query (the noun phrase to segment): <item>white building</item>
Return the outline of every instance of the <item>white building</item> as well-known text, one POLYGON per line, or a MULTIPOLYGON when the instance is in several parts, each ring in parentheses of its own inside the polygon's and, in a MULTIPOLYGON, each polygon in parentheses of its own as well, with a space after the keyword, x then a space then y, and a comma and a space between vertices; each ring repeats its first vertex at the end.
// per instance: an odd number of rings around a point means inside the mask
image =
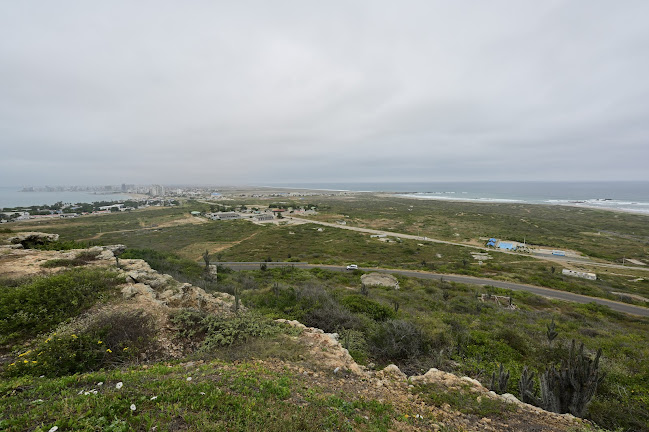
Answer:
POLYGON ((596 274, 594 273, 583 272, 572 270, 567 269, 563 269, 562 274, 567 276, 576 277, 592 280, 596 280, 597 278, 596 274))
POLYGON ((240 217, 242 216, 237 213, 231 212, 219 212, 215 213, 211 213, 209 217, 213 220, 230 220, 237 219, 242 218, 240 217))

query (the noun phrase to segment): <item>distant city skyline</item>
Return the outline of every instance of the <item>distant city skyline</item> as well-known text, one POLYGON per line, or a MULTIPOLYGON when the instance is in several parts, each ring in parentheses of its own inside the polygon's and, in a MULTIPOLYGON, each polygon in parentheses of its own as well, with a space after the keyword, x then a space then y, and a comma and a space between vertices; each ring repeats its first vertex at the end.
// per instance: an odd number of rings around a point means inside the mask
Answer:
POLYGON ((601 0, 553 1, 441 1, 277 2, 249 1, 230 3, 127 2, 37 1, 4 3, 0 17, 0 186, 99 184, 145 184, 260 185, 278 183, 372 182, 649 180, 649 56, 648 2, 632 0, 615 3, 601 0))

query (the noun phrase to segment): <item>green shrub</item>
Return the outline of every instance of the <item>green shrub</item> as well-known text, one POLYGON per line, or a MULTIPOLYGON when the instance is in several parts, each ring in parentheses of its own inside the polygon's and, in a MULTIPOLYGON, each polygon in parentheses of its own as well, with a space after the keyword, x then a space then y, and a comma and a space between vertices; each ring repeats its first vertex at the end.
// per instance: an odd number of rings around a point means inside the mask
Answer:
POLYGON ((342 299, 341 304, 354 313, 359 313, 364 314, 376 321, 383 321, 394 318, 396 317, 396 313, 392 307, 385 305, 369 299, 366 297, 359 295, 351 295, 342 299))
POLYGON ((354 329, 358 330, 363 328, 363 324, 361 319, 339 304, 332 300, 332 301, 325 303, 318 307, 311 310, 304 315, 303 322, 307 326, 320 328, 326 332, 338 332, 344 329, 354 329))
POLYGON ((72 267, 75 266, 74 262, 70 259, 61 258, 59 259, 55 259, 49 260, 41 264, 41 267, 46 268, 68 267, 72 267))
POLYGON ((379 359, 388 361, 399 360, 405 360, 420 356, 428 353, 430 349, 430 341, 428 336, 424 332, 411 322, 400 320, 389 320, 380 324, 377 328, 370 336, 368 341, 371 352, 379 359))
POLYGON ((75 333, 61 335, 53 334, 42 342, 35 348, 18 355, 13 363, 9 364, 6 369, 6 375, 13 376, 31 375, 60 376, 74 374, 122 364, 137 359, 141 352, 152 352, 155 329, 151 318, 138 310, 137 312, 114 312, 96 317, 87 328, 75 333))
POLYGON ((75 269, 45 277, 41 277, 19 286, 0 289, 0 344, 13 343, 50 331, 60 323, 83 312, 92 306, 100 297, 121 282, 116 273, 102 269, 75 269))
POLYGON ((176 334, 178 338, 188 340, 186 341, 197 340, 202 341, 205 337, 207 331, 207 327, 205 320, 207 316, 206 312, 201 311, 194 309, 181 309, 170 316, 171 323, 175 326, 177 331, 176 334))
POLYGON ((295 333, 294 328, 278 323, 267 317, 252 312, 242 313, 230 318, 208 314, 192 309, 184 309, 174 314, 170 319, 173 325, 177 327, 178 336, 182 341, 199 347, 202 352, 209 352, 220 348, 244 343, 251 339, 275 336, 281 333, 295 333))
POLYGON ((23 243, 24 247, 28 249, 49 250, 61 250, 84 249, 90 247, 92 243, 82 243, 74 241, 55 241, 53 242, 39 243, 31 242, 23 243))
POLYGON ((204 320, 207 328, 206 337, 200 351, 207 352, 222 347, 243 343, 250 339, 274 336, 284 331, 286 327, 279 323, 254 313, 238 314, 231 318, 225 318, 212 315, 208 315, 204 320))
POLYGON ((494 337, 506 343, 508 346, 517 351, 522 355, 526 355, 530 349, 528 340, 522 335, 514 329, 509 327, 499 329, 494 337))
POLYGON ((368 344, 365 336, 363 332, 357 330, 345 329, 340 332, 339 339, 341 344, 349 353, 356 362, 360 364, 367 364, 369 356, 368 344))

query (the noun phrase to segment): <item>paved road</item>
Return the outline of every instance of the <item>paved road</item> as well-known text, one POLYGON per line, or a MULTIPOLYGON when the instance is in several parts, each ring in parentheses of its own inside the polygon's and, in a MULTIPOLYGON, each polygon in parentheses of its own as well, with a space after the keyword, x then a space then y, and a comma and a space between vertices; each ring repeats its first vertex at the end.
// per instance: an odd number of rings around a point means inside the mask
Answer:
MULTIPOLYGON (((424 279, 442 280, 483 286, 488 285, 505 289, 526 291, 549 298, 586 304, 592 302, 607 306, 616 311, 634 315, 649 317, 649 308, 642 307, 600 298, 587 296, 578 294, 525 284, 459 275, 433 273, 407 270, 390 269, 360 268, 358 270, 395 274, 424 279)), ((345 266, 318 265, 291 262, 287 263, 272 263, 265 263, 270 267, 292 266, 305 269, 316 268, 323 268, 335 271, 346 271, 345 266)), ((235 270, 258 270, 261 263, 218 263, 235 270)))
POLYGON ((524 254, 497 249, 463 243, 435 239, 408 234, 350 226, 333 223, 324 222, 292 216, 285 216, 285 218, 305 223, 311 223, 336 228, 368 233, 378 235, 387 235, 393 237, 416 240, 420 242, 426 242, 453 245, 475 249, 488 252, 508 254, 518 256, 526 256, 545 261, 564 262, 575 264, 580 264, 622 269, 631 270, 649 271, 649 267, 631 266, 624 266, 617 264, 595 262, 586 257, 582 257, 570 255, 564 257, 540 253, 524 254))

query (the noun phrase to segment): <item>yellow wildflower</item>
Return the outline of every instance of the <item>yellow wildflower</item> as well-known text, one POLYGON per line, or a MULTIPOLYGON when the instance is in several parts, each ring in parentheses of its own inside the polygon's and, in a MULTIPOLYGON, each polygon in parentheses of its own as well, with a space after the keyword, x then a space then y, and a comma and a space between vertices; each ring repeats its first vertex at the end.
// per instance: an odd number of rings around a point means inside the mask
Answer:
POLYGON ((78 338, 76 334, 72 334, 71 336, 73 339, 77 339, 78 338))
POLYGON ((96 343, 100 344, 104 343, 100 340, 96 343))
POLYGON ((23 353, 18 356, 19 357, 25 356, 26 355, 30 353, 31 351, 32 350, 28 350, 28 351, 23 353))
POLYGON ((32 361, 33 364, 37 363, 37 361, 32 361))
POLYGON ((106 352, 111 353, 112 353, 112 350, 111 349, 107 349, 106 352))
POLYGON ((126 347, 122 350, 125 351, 129 350, 128 349, 128 347, 126 347))
POLYGON ((23 363, 27 363, 30 361, 27 360, 23 360, 23 363))

